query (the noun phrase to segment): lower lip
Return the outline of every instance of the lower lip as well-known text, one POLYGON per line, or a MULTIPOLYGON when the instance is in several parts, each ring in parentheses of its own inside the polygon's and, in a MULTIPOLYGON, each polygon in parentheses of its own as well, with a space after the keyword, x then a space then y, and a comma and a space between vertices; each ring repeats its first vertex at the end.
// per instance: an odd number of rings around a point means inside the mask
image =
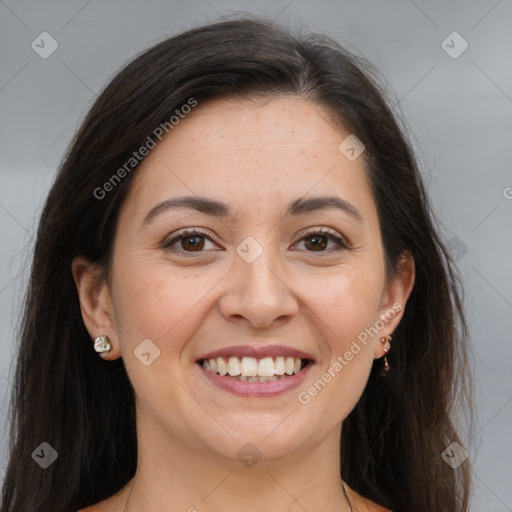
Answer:
POLYGON ((257 398, 278 396, 298 386, 303 382, 313 365, 311 360, 299 373, 271 382, 245 382, 233 377, 219 375, 203 368, 199 363, 198 366, 203 375, 211 382, 223 390, 240 397, 250 397, 257 398))

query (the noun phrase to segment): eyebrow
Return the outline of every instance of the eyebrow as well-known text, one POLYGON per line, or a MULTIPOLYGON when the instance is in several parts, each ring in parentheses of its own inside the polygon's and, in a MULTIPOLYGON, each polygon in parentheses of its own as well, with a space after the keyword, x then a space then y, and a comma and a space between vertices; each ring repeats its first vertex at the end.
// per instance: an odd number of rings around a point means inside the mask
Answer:
MULTIPOLYGON (((158 216, 167 211, 177 209, 191 209, 207 215, 225 218, 234 216, 234 210, 227 204, 209 198, 196 196, 184 196, 182 197, 170 198, 159 203, 151 209, 144 219, 142 225, 145 225, 158 216)), ((348 201, 337 196, 323 196, 305 199, 301 198, 292 201, 288 206, 284 217, 303 215, 316 211, 328 209, 336 209, 341 210, 360 222, 364 220, 361 214, 353 204, 348 201)))

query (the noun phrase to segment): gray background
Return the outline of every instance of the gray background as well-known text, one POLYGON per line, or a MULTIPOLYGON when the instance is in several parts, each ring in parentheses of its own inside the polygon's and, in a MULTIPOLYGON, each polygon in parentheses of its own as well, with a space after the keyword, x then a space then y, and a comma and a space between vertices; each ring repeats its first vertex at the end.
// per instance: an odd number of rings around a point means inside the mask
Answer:
MULTIPOLYGON (((394 92, 398 105, 407 119, 434 205, 442 222, 441 233, 456 255, 465 285, 473 348, 477 404, 475 430, 464 444, 475 467, 474 511, 512 511, 511 463, 512 384, 510 333, 512 329, 511 215, 512 205, 511 141, 512 81, 510 58, 512 43, 511 0, 467 1, 316 1, 294 0, 256 1, 194 0, 186 2, 168 1, 9 1, 0 2, 0 102, 2 119, 0 137, 0 223, 1 227, 0 260, 0 425, 0 481, 7 460, 7 398, 16 341, 15 335, 38 216, 64 150, 96 94, 125 60, 157 41, 189 28, 238 11, 265 14, 286 24, 304 25, 335 37, 376 64, 394 92), (30 46, 41 32, 47 31, 60 45, 53 54, 44 60, 30 46), (470 46, 457 58, 450 57, 441 44, 451 32, 457 31, 470 46)), ((461 39, 447 39, 453 53, 463 48, 461 39)))

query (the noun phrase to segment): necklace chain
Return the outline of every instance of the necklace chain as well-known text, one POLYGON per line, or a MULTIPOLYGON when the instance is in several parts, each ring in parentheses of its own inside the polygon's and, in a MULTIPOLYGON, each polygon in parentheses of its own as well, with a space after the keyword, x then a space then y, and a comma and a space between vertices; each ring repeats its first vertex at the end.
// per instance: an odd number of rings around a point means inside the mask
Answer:
POLYGON ((352 512, 352 508, 348 497, 346 489, 346 485, 344 481, 342 479, 342 487, 343 491, 347 504, 347 510, 348 512, 352 512))
MULTIPOLYGON (((349 512, 353 512, 348 497, 346 490, 346 486, 343 480, 342 481, 342 487, 343 491, 347 504, 347 511, 349 512)), ((134 483, 133 482, 131 488, 130 486, 130 491, 127 498, 124 509, 124 512, 127 512, 127 506, 130 498, 134 483)))

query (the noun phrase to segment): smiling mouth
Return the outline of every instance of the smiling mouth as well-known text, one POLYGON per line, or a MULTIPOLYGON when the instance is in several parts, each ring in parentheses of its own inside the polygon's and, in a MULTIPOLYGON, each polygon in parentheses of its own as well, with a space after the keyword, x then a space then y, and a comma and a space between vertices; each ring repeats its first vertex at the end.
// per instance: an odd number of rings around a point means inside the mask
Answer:
POLYGON ((290 377, 299 373, 311 362, 311 360, 291 357, 283 357, 279 356, 274 358, 268 357, 259 359, 251 357, 219 357, 199 360, 198 362, 205 370, 221 376, 231 377, 239 381, 259 383, 272 382, 290 377))

